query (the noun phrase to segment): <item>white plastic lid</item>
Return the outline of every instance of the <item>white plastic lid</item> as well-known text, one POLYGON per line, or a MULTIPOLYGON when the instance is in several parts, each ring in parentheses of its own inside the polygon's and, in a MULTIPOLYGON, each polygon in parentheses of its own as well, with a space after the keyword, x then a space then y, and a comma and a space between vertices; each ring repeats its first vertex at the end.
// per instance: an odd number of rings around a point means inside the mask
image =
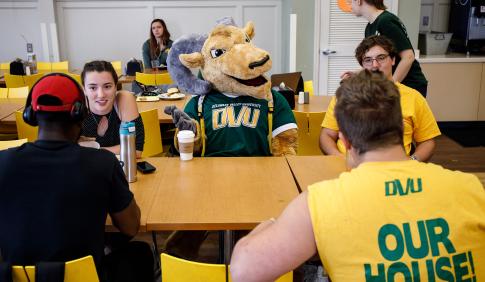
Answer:
POLYGON ((189 130, 182 130, 178 132, 177 137, 180 138, 193 138, 195 137, 195 133, 193 131, 189 130))

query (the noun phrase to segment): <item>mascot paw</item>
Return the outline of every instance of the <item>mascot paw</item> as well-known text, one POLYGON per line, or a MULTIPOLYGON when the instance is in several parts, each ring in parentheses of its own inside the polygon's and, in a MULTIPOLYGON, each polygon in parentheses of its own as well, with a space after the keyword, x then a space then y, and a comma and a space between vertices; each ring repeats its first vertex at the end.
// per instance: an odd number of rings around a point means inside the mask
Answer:
POLYGON ((190 117, 186 113, 179 109, 175 106, 171 105, 164 108, 164 112, 167 114, 171 115, 175 126, 176 127, 180 130, 190 130, 196 133, 196 126, 190 117))

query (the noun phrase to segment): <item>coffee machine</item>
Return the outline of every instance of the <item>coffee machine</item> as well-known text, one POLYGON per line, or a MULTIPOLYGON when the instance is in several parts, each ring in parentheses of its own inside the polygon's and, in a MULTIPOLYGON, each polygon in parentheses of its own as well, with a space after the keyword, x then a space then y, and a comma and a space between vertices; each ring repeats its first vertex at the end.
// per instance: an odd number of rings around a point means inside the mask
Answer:
POLYGON ((476 53, 481 53, 485 52, 485 0, 451 0, 449 31, 453 33, 453 35, 450 45, 453 51, 462 51, 476 53))

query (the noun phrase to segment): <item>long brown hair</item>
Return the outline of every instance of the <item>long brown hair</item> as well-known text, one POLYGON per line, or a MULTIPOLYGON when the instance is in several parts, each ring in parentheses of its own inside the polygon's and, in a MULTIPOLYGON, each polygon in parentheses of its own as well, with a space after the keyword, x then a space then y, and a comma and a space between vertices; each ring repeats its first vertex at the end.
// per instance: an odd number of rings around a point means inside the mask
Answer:
POLYGON ((152 58, 156 58, 158 56, 156 55, 160 53, 160 47, 154 35, 153 36, 152 27, 153 23, 158 22, 162 25, 163 29, 163 32, 161 37, 161 41, 166 47, 170 39, 170 34, 166 26, 165 22, 161 19, 153 19, 150 25, 150 32, 149 30, 150 37, 150 41, 149 45, 150 49, 150 54, 152 58))

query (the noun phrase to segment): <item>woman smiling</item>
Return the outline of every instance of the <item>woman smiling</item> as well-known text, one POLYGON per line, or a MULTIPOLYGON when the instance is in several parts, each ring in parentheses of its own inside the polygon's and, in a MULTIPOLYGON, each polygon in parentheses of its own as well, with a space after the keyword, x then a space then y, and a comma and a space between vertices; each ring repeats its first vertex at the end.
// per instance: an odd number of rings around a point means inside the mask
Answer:
POLYGON ((104 61, 93 61, 85 64, 81 75, 81 79, 88 102, 90 113, 83 122, 81 135, 87 137, 94 137, 101 147, 116 154, 120 154, 120 146, 119 129, 121 122, 130 121, 135 122, 136 130, 136 143, 137 157, 140 157, 143 150, 144 142, 144 128, 142 120, 137 108, 135 97, 129 91, 117 91, 116 85, 118 81, 118 77, 111 63, 104 61))

